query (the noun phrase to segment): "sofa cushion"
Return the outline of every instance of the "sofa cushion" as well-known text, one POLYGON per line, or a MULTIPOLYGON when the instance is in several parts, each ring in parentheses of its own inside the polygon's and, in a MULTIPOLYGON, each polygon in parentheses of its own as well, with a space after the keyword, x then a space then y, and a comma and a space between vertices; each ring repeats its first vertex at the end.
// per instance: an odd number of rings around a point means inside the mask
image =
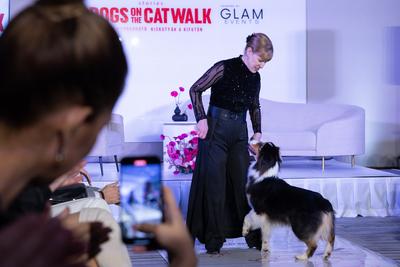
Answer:
POLYGON ((309 131, 300 131, 298 132, 264 132, 262 139, 269 142, 273 142, 273 143, 281 148, 281 150, 316 150, 316 133, 309 131))

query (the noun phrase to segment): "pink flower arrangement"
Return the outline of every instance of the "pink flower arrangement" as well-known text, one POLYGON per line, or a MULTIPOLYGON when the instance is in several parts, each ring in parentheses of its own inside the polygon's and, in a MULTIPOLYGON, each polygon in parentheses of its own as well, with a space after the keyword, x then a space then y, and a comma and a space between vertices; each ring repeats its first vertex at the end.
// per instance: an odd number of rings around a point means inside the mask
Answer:
MULTIPOLYGON (((185 90, 185 88, 183 87, 179 87, 178 90, 174 90, 170 92, 170 95, 174 98, 176 106, 181 110, 182 110, 180 106, 181 105, 180 100, 180 96, 185 90)), ((192 104, 188 104, 183 111, 182 114, 186 113, 187 108, 188 109, 191 110, 193 108, 192 104)))
POLYGON ((192 173, 195 167, 196 158, 198 150, 198 134, 196 131, 192 131, 189 133, 182 133, 181 135, 171 138, 167 136, 162 135, 160 136, 161 140, 169 139, 169 141, 166 145, 166 153, 168 157, 167 161, 169 165, 169 168, 175 168, 173 173, 176 175, 180 173, 192 173))

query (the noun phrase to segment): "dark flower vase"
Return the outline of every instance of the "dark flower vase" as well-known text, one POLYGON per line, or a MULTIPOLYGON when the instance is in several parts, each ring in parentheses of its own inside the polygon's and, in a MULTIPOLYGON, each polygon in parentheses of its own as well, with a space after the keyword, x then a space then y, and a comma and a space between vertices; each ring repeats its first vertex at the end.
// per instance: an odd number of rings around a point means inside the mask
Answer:
POLYGON ((172 120, 175 121, 186 121, 188 120, 188 116, 185 113, 181 114, 181 110, 180 109, 177 105, 174 111, 174 115, 172 116, 172 120))
POLYGON ((178 168, 180 172, 181 173, 185 174, 189 174, 193 173, 193 170, 189 168, 180 167, 178 168))

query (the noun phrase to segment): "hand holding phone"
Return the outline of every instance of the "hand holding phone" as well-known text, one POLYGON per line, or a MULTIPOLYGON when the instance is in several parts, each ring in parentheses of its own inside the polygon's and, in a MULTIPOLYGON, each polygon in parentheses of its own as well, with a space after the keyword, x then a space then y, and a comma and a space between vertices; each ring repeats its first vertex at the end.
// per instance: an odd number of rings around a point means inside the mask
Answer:
POLYGON ((134 251, 144 251, 157 248, 163 248, 167 250, 171 266, 180 266, 193 267, 197 265, 197 261, 193 246, 193 242, 188 231, 174 197, 171 191, 167 188, 162 188, 161 181, 161 168, 159 159, 154 157, 124 158, 121 163, 120 185, 121 197, 121 226, 123 238, 125 242, 134 244, 134 251), (151 182, 151 189, 149 186, 147 182, 151 182))
POLYGON ((156 249, 158 245, 152 233, 145 233, 135 229, 134 225, 146 223, 155 225, 160 224, 163 220, 163 207, 161 185, 161 168, 159 158, 155 157, 128 157, 121 160, 120 184, 121 212, 120 217, 120 221, 122 236, 125 243, 130 243, 137 246, 142 246, 148 249, 156 249))
MULTIPOLYGON (((155 224, 139 224, 135 226, 136 229, 148 233, 152 233, 161 247, 165 248, 168 252, 171 266, 184 266, 188 267, 197 266, 197 259, 194 250, 194 245, 176 202, 174 196, 169 188, 164 187, 163 192, 165 216, 165 221, 161 224, 153 225, 155 224)), ((139 251, 143 248, 137 248, 136 251, 139 251)))

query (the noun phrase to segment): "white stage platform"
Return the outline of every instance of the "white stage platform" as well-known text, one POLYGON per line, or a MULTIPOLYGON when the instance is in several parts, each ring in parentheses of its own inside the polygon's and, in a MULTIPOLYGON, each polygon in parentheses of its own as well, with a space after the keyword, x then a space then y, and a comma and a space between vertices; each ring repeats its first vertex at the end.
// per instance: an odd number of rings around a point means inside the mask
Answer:
MULTIPOLYGON (((339 162, 335 160, 326 160, 325 171, 322 172, 320 160, 289 158, 285 158, 281 167, 280 177, 292 185, 312 190, 320 193, 326 198, 330 200, 336 212, 336 217, 354 217, 358 215, 367 216, 400 216, 400 175, 378 170, 371 169, 359 166, 352 167, 347 163, 339 162)), ((185 174, 172 175, 173 170, 164 169, 163 178, 164 183, 172 189, 180 206, 183 213, 186 214, 192 174, 185 175, 185 174)), ((93 177, 94 182, 98 187, 119 179, 114 163, 104 164, 104 169, 105 173, 103 177, 100 174, 99 164, 93 163, 89 163, 87 167, 89 172, 93 177)))
MULTIPOLYGON (((291 184, 320 192, 332 202, 338 217, 353 217, 359 214, 365 216, 379 216, 400 215, 400 175, 357 166, 352 169, 350 165, 333 160, 326 161, 326 168, 324 173, 321 169, 321 161, 317 160, 297 159, 285 159, 279 176, 291 184)), ((258 266, 269 267, 288 266, 326 267, 335 266, 339 267, 360 266, 396 266, 396 263, 373 252, 354 244, 340 236, 336 237, 335 249, 329 261, 322 260, 322 252, 325 244, 320 245, 314 256, 308 261, 295 261, 293 256, 302 252, 305 248, 304 244, 297 240, 288 228, 279 228, 273 231, 271 243, 271 256, 262 259, 260 252, 254 249, 248 249, 243 238, 228 239, 221 251, 221 255, 217 256, 210 255, 205 253, 204 245, 197 242, 195 246, 199 261, 199 266, 258 266)), ((171 170, 165 170, 163 174, 164 183, 172 189, 184 214, 186 214, 188 197, 191 181, 191 175, 173 175, 171 170)), ((104 165, 105 176, 101 176, 99 164, 91 163, 86 167, 92 176, 95 185, 101 187, 118 179, 118 174, 114 164, 108 163, 104 165)), ((118 219, 118 206, 112 205, 113 215, 118 219)), ((159 251, 161 256, 166 257, 165 251, 159 251)))

